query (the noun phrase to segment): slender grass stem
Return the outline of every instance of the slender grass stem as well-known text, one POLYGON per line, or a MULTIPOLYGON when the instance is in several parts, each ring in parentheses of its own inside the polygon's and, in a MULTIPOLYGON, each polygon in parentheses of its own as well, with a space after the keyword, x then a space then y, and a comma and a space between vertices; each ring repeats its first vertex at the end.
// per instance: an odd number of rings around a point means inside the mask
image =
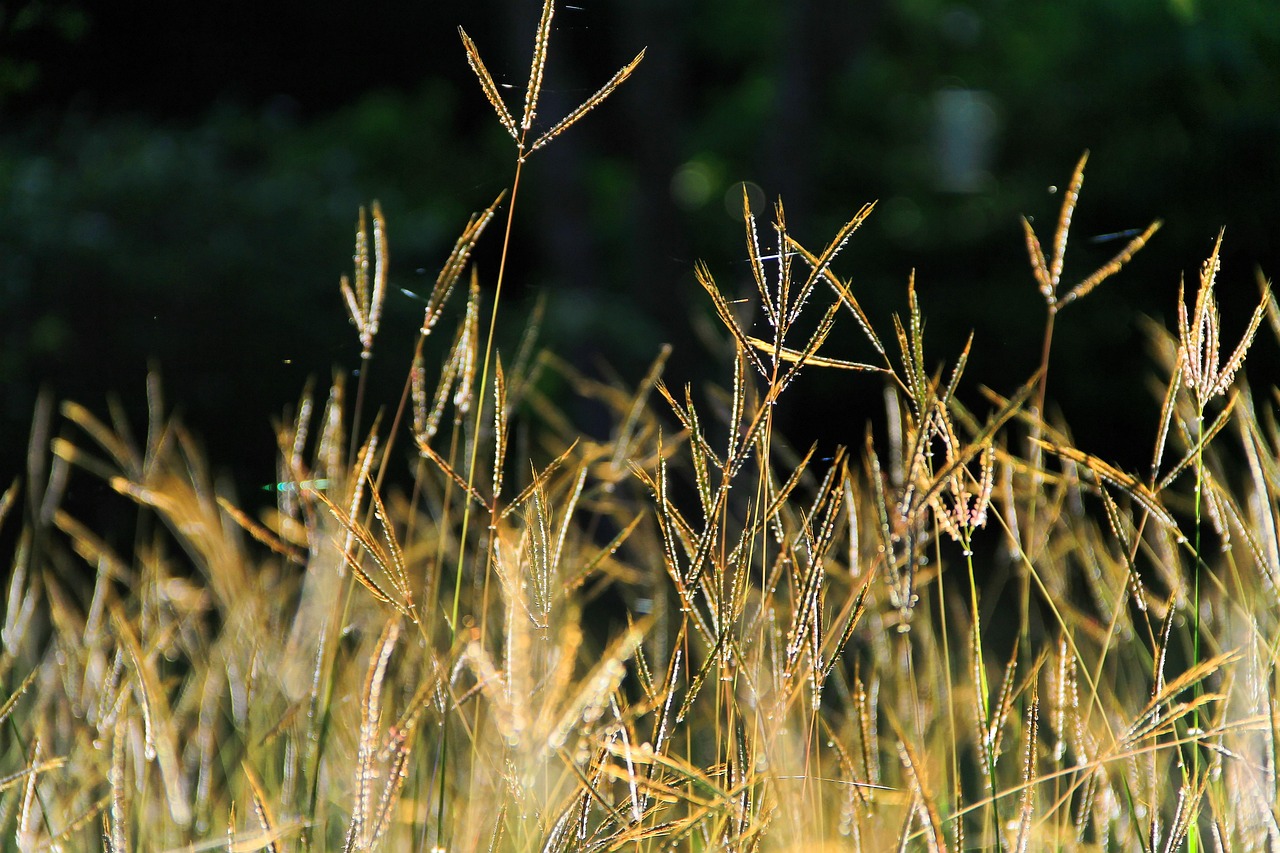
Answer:
POLYGON ((974 687, 978 692, 981 714, 979 747, 983 753, 989 788, 991 793, 992 819, 991 830, 996 841, 997 849, 1003 849, 1004 845, 1001 833, 1002 824, 999 808, 999 792, 995 770, 996 757, 990 732, 992 727, 990 699, 990 685, 983 655, 984 648, 977 585, 974 571, 970 532, 962 527, 964 550, 969 588, 970 617, 972 624, 972 652, 975 657, 975 668, 978 678, 974 687))
MULTIPOLYGON (((1196 412, 1196 448, 1195 463, 1196 481, 1194 493, 1194 529, 1193 534, 1194 550, 1192 572, 1193 601, 1192 636, 1192 667, 1200 664, 1201 624, 1201 588, 1202 544, 1201 539, 1202 517, 1202 496, 1204 485, 1203 452, 1203 433, 1204 425, 1203 408, 1196 412)), ((1197 785, 1200 777, 1201 753, 1200 739, 1202 735, 1200 710, 1198 706, 1191 714, 1190 724, 1195 735, 1190 744, 1192 760, 1191 785, 1197 785)), ((1198 853, 1202 846, 1197 815, 1191 818, 1187 839, 1189 853, 1198 853)), ((1194 694, 1198 700, 1203 694, 1202 682, 1196 682, 1194 694)))
MULTIPOLYGON (((491 315, 486 339, 480 379, 476 396, 476 411, 467 476, 468 489, 474 487, 480 447, 485 406, 488 395, 488 382, 502 290, 510 245, 510 241, 524 158, 522 155, 517 161, 508 208, 508 215, 505 227, 491 315)), ((472 509, 472 501, 467 501, 463 512, 455 577, 454 595, 450 613, 451 639, 456 637, 468 532, 472 509)))

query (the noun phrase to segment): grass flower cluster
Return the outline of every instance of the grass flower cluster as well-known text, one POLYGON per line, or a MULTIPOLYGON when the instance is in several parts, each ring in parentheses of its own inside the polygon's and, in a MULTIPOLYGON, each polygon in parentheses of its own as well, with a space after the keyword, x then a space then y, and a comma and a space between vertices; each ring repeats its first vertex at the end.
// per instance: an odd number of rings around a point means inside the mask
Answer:
POLYGON ((279 424, 274 506, 257 511, 220 487, 185 426, 168 416, 156 381, 147 389, 151 416, 141 436, 115 408, 104 420, 74 402, 37 412, 28 473, 2 493, 0 523, 17 527, 0 637, 0 717, 5 727, 0 830, 20 850, 967 850, 1252 850, 1280 845, 1276 671, 1280 658, 1280 436, 1273 394, 1256 396, 1238 377, 1264 319, 1280 336, 1280 313, 1269 289, 1225 363, 1215 298, 1221 236, 1174 331, 1151 329, 1165 393, 1149 473, 1130 473, 1074 445, 1065 425, 1044 418, 1055 316, 1119 270, 1159 228, 1156 222, 1101 268, 1059 295, 1071 216, 1082 190, 1085 158, 1075 168, 1048 255, 1027 223, 1032 276, 1049 306, 1040 368, 1019 387, 960 400, 970 345, 943 357, 928 350, 914 281, 885 335, 860 307, 854 283, 836 271, 841 252, 873 210, 868 204, 819 249, 794 236, 780 203, 766 226, 743 204, 751 284, 742 295, 701 265, 695 271, 723 328, 724 384, 702 389, 666 379, 666 349, 636 384, 599 382, 539 347, 536 321, 522 341, 495 341, 507 242, 490 305, 469 258, 505 204, 509 234, 522 171, 531 155, 605 100, 640 64, 638 56, 577 110, 540 132, 536 114, 555 7, 545 1, 522 116, 517 122, 465 32, 465 55, 517 150, 512 190, 468 221, 435 281, 399 401, 365 400, 392 258, 388 224, 376 204, 358 220, 354 275, 339 287, 361 345, 359 383, 307 388, 279 424), (851 393, 884 389, 886 431, 851 434, 848 448, 796 448, 774 429, 774 414, 801 373, 848 370, 851 393), (69 482, 96 477, 134 511, 125 549, 63 508, 69 482), (568 387, 610 414, 608 437, 580 435, 545 388, 568 387), (862 362, 826 353, 838 326, 862 343, 862 362), (429 364, 424 343, 453 325, 443 359, 429 364))

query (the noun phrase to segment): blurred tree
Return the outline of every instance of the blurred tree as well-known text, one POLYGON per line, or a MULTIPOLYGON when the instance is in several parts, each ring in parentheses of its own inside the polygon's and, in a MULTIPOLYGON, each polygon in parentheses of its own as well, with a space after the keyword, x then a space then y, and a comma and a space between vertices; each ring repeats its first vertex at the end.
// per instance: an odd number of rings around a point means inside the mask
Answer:
MULTIPOLYGON (((704 257, 725 286, 749 293, 737 201, 746 180, 764 203, 782 197, 793 233, 817 246, 866 200, 880 204, 839 263, 882 328, 901 305, 905 277, 916 268, 933 351, 942 360, 977 328, 970 377, 1007 390, 1035 368, 1043 309, 1026 262, 1017 216, 1053 217, 1060 199, 1052 192, 1085 147, 1093 150, 1067 261, 1067 278, 1108 258, 1117 245, 1089 240, 1164 218, 1168 225, 1128 270, 1064 319, 1054 358, 1053 394, 1088 448, 1141 458, 1156 405, 1133 393, 1146 374, 1138 314, 1171 314, 1177 277, 1200 263, 1217 228, 1226 224, 1224 309, 1249 310, 1254 264, 1276 271, 1280 163, 1280 5, 1268 0, 1080 0, 1071 4, 1021 4, 1000 0, 883 0, 854 4, 822 0, 652 0, 624 5, 585 0, 558 6, 543 114, 563 113, 645 45, 648 58, 621 92, 532 163, 516 223, 512 298, 546 293, 553 301, 546 337, 555 349, 587 367, 600 354, 634 377, 666 338, 678 344, 670 375, 680 383, 705 369, 704 347, 691 335, 706 307, 690 271, 704 257), (1102 410, 1137 423, 1131 438, 1094 415, 1102 410)), ((270 456, 266 416, 294 395, 304 375, 355 364, 334 283, 347 266, 356 206, 378 196, 389 216, 395 284, 413 289, 420 268, 431 277, 467 211, 485 206, 511 178, 511 149, 466 68, 455 27, 464 24, 514 101, 524 86, 537 1, 491 0, 451 8, 381 1, 360 9, 233 2, 191 7, 122 0, 94 11, 93 26, 72 50, 30 55, 43 76, 10 102, 0 141, 0 378, 8 389, 0 419, 5 454, 18 453, 37 383, 91 403, 109 389, 139 401, 143 366, 152 355, 164 366, 170 388, 229 465, 251 446, 270 456)), ((878 389, 815 371, 801 381, 796 436, 856 442, 878 389)), ((417 307, 397 294, 386 336, 411 336, 417 307)), ((374 371, 397 380, 402 369, 394 343, 382 343, 374 371)), ((492 280, 494 257, 480 253, 481 280, 492 280)), ((865 357, 851 333, 844 356, 865 357)))
POLYGON ((55 54, 81 42, 89 31, 90 19, 79 3, 63 0, 24 0, 20 2, 0 2, 0 112, 14 96, 20 96, 33 90, 47 72, 55 54))

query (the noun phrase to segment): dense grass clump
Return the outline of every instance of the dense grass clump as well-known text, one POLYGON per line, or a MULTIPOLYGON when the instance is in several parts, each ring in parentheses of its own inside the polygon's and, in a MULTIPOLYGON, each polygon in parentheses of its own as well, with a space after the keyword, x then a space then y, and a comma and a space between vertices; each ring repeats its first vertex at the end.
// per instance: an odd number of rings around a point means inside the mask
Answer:
POLYGON ((941 357, 928 351, 913 280, 891 329, 877 329, 834 264, 873 206, 866 205, 820 249, 793 237, 780 203, 766 228, 743 203, 751 298, 730 298, 706 265, 695 271, 724 329, 723 387, 667 386, 664 350, 637 384, 597 382, 539 347, 536 324, 508 348, 495 339, 506 250, 489 306, 469 257, 505 204, 508 234, 528 158, 605 99, 639 64, 638 56, 580 108, 542 132, 535 121, 553 9, 547 0, 540 23, 523 114, 517 122, 465 32, 465 54, 517 149, 512 191, 469 220, 436 279, 399 401, 365 399, 390 264, 388 227, 377 205, 359 215, 354 276, 340 287, 361 344, 360 384, 307 388, 279 424, 275 505, 256 513, 215 481, 189 432, 166 412, 155 382, 144 436, 115 411, 105 421, 73 402, 38 412, 28 474, 0 499, 0 522, 19 525, 0 637, 7 731, 0 827, 21 849, 374 849, 464 850, 855 849, 1261 849, 1280 840, 1276 773, 1280 450, 1273 395, 1257 396, 1237 377, 1264 318, 1280 333, 1280 314, 1268 289, 1235 348, 1224 348, 1215 298, 1220 236, 1189 301, 1179 292, 1177 330, 1151 329, 1164 398, 1149 471, 1126 472, 1074 445, 1065 425, 1044 419, 1056 316, 1120 269, 1156 231, 1156 222, 1099 269, 1062 288, 1070 219, 1081 192, 1086 159, 1075 167, 1048 253, 1027 223, 1031 271, 1048 307, 1040 368, 1019 387, 959 399, 969 348, 941 357), (802 372, 849 370, 851 386, 883 390, 886 430, 834 452, 792 447, 773 427, 774 414, 802 372), (69 481, 97 477, 134 513, 126 535, 90 530, 63 506, 69 481), (568 388, 610 415, 608 437, 579 435, 547 388, 568 388), (856 336, 863 353, 831 353, 838 324, 856 336), (453 329, 438 363, 424 344, 453 329))

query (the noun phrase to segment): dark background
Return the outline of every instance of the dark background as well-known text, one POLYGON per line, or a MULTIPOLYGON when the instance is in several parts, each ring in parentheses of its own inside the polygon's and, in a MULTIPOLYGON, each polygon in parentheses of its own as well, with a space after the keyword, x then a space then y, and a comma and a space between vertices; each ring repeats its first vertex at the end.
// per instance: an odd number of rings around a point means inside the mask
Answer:
MULTIPOLYGON (((509 349, 535 295, 551 299, 544 342, 588 371, 606 363, 634 382, 665 340, 676 344, 668 384, 728 375, 695 332, 709 312, 692 264, 704 258, 730 296, 750 293, 740 221, 727 210, 744 180, 785 202, 791 232, 816 249, 867 200, 880 206, 837 263, 887 340, 915 268, 932 363, 952 362, 971 328, 976 335, 969 377, 1007 393, 1037 366, 1045 311, 1026 260, 1018 214, 1030 215, 1047 243, 1065 184, 1082 150, 1092 151, 1067 257, 1064 290, 1124 245, 1090 239, 1165 219, 1165 228, 1119 277, 1059 317, 1049 392, 1084 448, 1141 469, 1150 455, 1158 407, 1141 315, 1174 322, 1179 276, 1194 277, 1219 228, 1227 227, 1220 290, 1231 345, 1257 299, 1255 268, 1275 274, 1280 180, 1280 5, 1270 0, 1079 0, 1070 4, 927 0, 651 0, 627 3, 580 0, 557 11, 541 117, 554 122, 647 45, 642 67, 604 106, 530 160, 519 202, 502 337, 509 349)), ((338 297, 337 277, 348 272, 357 207, 377 197, 388 216, 394 286, 427 290, 469 212, 486 206, 512 179, 513 149, 467 67, 456 26, 467 27, 518 116, 539 4, 534 0, 437 3, 222 2, 203 4, 21 0, 0 5, 0 485, 20 472, 38 389, 105 411, 108 393, 119 396, 141 430, 146 368, 158 364, 168 399, 243 488, 273 477, 272 422, 310 378, 357 367, 359 344, 338 297)), ((781 414, 794 442, 857 443, 881 399, 878 379, 809 372, 781 414)), ((396 401, 422 307, 393 291, 372 368, 374 400, 396 401)), ((846 317, 828 351, 835 356, 872 357, 846 317)), ((1270 383, 1277 349, 1265 339, 1250 356, 1250 377, 1270 383)), ((482 281, 492 287, 499 239, 492 231, 478 257, 482 281)))

